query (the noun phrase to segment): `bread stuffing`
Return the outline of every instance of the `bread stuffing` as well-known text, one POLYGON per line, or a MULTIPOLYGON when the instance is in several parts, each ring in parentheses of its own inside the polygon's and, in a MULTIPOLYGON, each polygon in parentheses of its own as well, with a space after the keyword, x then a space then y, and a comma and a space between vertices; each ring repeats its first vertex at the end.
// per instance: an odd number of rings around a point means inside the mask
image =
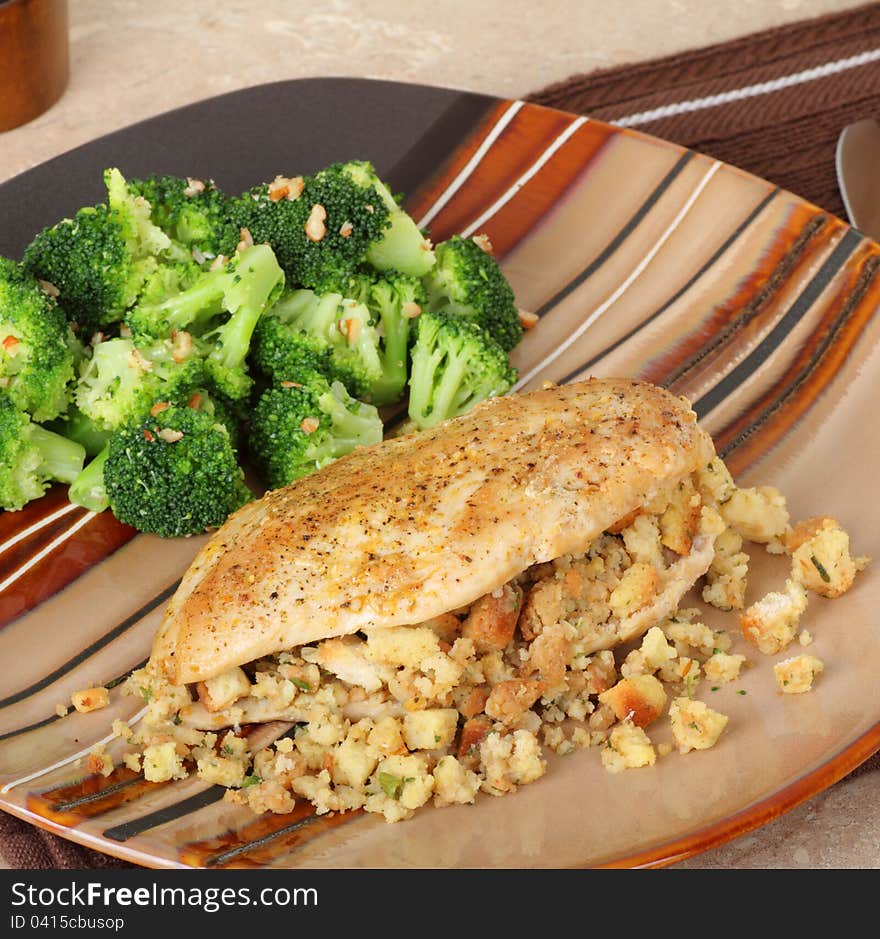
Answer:
MULTIPOLYGON (((466 414, 425 430, 363 448, 240 509, 207 543, 188 571, 167 610, 147 665, 133 674, 125 689, 147 700, 144 719, 126 731, 126 763, 156 782, 193 775, 226 788, 226 799, 259 812, 287 813, 305 799, 320 813, 360 809, 397 823, 428 805, 447 806, 510 793, 552 771, 553 757, 591 748, 608 772, 649 771, 659 761, 718 745, 735 721, 705 703, 712 690, 738 680, 751 658, 734 650, 736 640, 758 655, 784 651, 802 627, 808 591, 848 589, 865 559, 852 559, 837 522, 791 527, 785 499, 773 488, 738 489, 686 401, 646 383, 607 378, 490 399, 466 414), (793 570, 783 589, 753 600, 748 594, 749 542, 789 551, 793 570), (684 600, 694 587, 705 602, 739 619, 740 635, 707 625, 703 611, 684 600), (819 560, 831 580, 801 569, 804 552, 819 560), (271 728, 272 743, 252 744, 254 724, 271 728)), ((787 664, 793 691, 818 667, 787 664)))

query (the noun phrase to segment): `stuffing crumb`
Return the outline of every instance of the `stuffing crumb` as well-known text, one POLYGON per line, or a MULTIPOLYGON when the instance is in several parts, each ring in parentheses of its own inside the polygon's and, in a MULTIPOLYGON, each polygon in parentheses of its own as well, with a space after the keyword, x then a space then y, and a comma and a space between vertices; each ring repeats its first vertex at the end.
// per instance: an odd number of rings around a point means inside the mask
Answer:
POLYGON ((609 772, 617 773, 629 768, 635 768, 652 765, 656 762, 656 754, 650 739, 644 729, 628 721, 623 721, 613 728, 601 753, 602 764, 609 772))
POLYGON ((763 486, 764 487, 735 489, 727 501, 720 505, 720 511, 726 522, 745 539, 758 543, 768 543, 784 534, 788 527, 789 515, 784 497, 775 487, 763 486))
POLYGON ((813 592, 828 598, 838 598, 853 585, 856 573, 864 569, 870 559, 866 557, 851 558, 849 536, 833 517, 824 516, 805 520, 786 533, 784 543, 792 558, 792 577, 813 592))
POLYGON ((68 706, 62 703, 58 703, 55 708, 55 714, 59 717, 64 717, 68 714, 69 710, 68 706))
POLYGON ((775 654, 785 649, 795 637, 799 620, 807 607, 807 596, 803 585, 795 580, 789 578, 786 582, 786 593, 770 592, 747 609, 740 617, 740 624, 743 635, 762 652, 769 655, 775 654))
POLYGON ((86 713, 106 707, 109 703, 109 693, 107 689, 103 687, 93 687, 72 693, 72 703, 75 709, 81 713, 86 713))
POLYGON ((706 678, 714 682, 727 683, 738 678, 741 669, 746 660, 745 656, 740 654, 730 654, 722 652, 717 652, 705 661, 703 667, 706 678))
POLYGON ((773 669, 776 682, 783 693, 790 694, 804 693, 811 690, 814 678, 824 670, 824 663, 819 659, 810 655, 800 655, 780 662, 774 665, 773 669))
POLYGON ((803 647, 810 646, 813 642, 813 638, 811 633, 808 630, 804 629, 799 633, 798 638, 799 644, 803 647))
POLYGON ((703 750, 713 747, 729 721, 727 716, 710 708, 703 702, 685 697, 675 698, 670 706, 669 713, 673 736, 680 753, 686 753, 694 749, 703 750))
POLYGON ((114 762, 112 758, 101 745, 97 745, 89 754, 86 763, 86 768, 89 773, 99 774, 105 777, 109 776, 114 770, 114 762))

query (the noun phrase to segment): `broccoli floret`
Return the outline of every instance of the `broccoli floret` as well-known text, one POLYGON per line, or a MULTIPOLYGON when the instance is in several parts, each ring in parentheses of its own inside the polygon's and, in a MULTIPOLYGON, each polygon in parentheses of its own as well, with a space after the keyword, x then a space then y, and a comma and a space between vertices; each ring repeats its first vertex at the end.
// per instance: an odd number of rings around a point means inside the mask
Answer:
POLYGON ((52 481, 71 483, 82 470, 86 451, 81 445, 48 430, 33 422, 30 417, 16 406, 8 393, 0 389, 0 508, 15 511, 42 495, 52 481))
POLYGON ((214 390, 232 400, 241 400, 250 393, 253 383, 247 368, 247 361, 254 329, 262 315, 271 308, 284 289, 285 276, 271 248, 263 243, 245 249, 225 267, 225 280, 223 290, 223 309, 230 314, 226 321, 213 327, 201 337, 202 344, 209 349, 205 359, 208 377, 214 390))
POLYGON ((151 307, 164 302, 173 296, 189 289, 204 274, 204 268, 194 260, 162 263, 145 279, 135 307, 126 314, 126 322, 130 327, 129 317, 141 307, 151 307))
POLYGON ((145 200, 132 196, 121 173, 116 168, 105 171, 108 203, 80 209, 71 219, 65 219, 39 233, 25 250, 24 265, 34 277, 52 284, 59 294, 59 302, 66 315, 82 329, 88 331, 122 320, 126 310, 135 303, 146 279, 157 267, 157 257, 181 258, 180 251, 165 234, 150 221, 148 204, 145 200))
POLYGON ((423 312, 417 321, 417 338, 411 352, 408 415, 417 428, 422 430, 467 411, 482 400, 506 393, 513 385, 518 377, 515 369, 510 365, 507 353, 485 330, 469 320, 447 314, 423 312))
POLYGON ((15 405, 39 422, 51 420, 64 412, 68 405, 74 372, 74 348, 69 324, 55 301, 19 263, 0 257, 0 383, 15 405))
POLYGON ((213 182, 170 175, 162 176, 153 175, 144 179, 135 179, 128 182, 129 192, 142 197, 150 204, 150 220, 174 241, 191 249, 197 259, 203 260, 221 255, 229 256, 234 252, 240 237, 239 230, 230 219, 228 197, 217 188, 213 182))
POLYGON ((334 164, 303 180, 302 190, 291 189, 288 196, 279 196, 277 186, 263 184, 231 201, 231 217, 236 227, 248 229, 255 243, 268 243, 274 250, 287 277, 288 284, 320 290, 349 276, 365 260, 369 247, 381 239, 390 222, 388 206, 373 186, 361 186, 340 164, 334 164))
POLYGON ((271 386, 262 393, 251 415, 249 445, 252 458, 271 488, 279 488, 328 464, 354 450, 357 446, 377 443, 382 440, 383 427, 377 408, 351 397, 340 382, 329 382, 320 373, 303 370, 296 375, 296 379, 271 386))
POLYGON ((284 274, 268 244, 247 247, 219 268, 201 272, 187 288, 157 303, 142 302, 128 314, 127 322, 137 340, 143 343, 151 337, 172 337, 182 332, 198 337, 196 347, 204 359, 208 377, 219 392, 232 399, 241 399, 250 392, 252 381, 246 367, 253 331, 261 316, 273 305, 284 288, 284 274))
POLYGON ((382 363, 379 350, 380 339, 369 310, 364 304, 336 293, 320 295, 306 288, 285 292, 264 319, 275 321, 260 326, 260 335, 256 347, 256 361, 261 370, 275 380, 290 379, 297 369, 310 368, 324 373, 328 378, 342 382, 351 395, 360 398, 368 397, 373 386, 382 377, 382 363))
POLYGON ((157 402, 184 403, 191 393, 205 382, 204 361, 191 349, 188 355, 171 340, 163 340, 140 350, 130 338, 113 338, 95 344, 91 356, 77 383, 75 402, 78 409, 100 430, 112 430, 147 413, 157 402))
POLYGON ((193 409, 202 411, 212 418, 214 422, 222 425, 226 430, 233 447, 238 451, 241 445, 242 427, 246 420, 246 404, 241 401, 232 401, 220 395, 205 388, 198 388, 187 399, 186 405, 193 409))
POLYGON ((197 534, 220 526, 230 514, 252 498, 225 427, 205 411, 183 406, 174 406, 141 420, 127 424, 112 434, 103 466, 103 481, 110 507, 116 519, 142 532, 151 532, 165 538, 197 534))
POLYGON ((281 381, 302 369, 314 370, 328 376, 333 375, 332 346, 322 338, 293 329, 279 315, 286 305, 283 297, 271 310, 258 321, 252 341, 251 362, 262 375, 271 380, 281 381))
POLYGON ((424 288, 419 278, 396 271, 379 272, 371 271, 350 278, 337 289, 339 293, 366 306, 370 313, 370 320, 379 338, 379 358, 381 373, 360 396, 371 403, 381 406, 397 403, 404 394, 408 372, 411 323, 421 312, 425 303, 424 288))
POLYGON ((424 279, 428 300, 428 309, 432 312, 440 311, 471 319, 486 330, 506 351, 510 351, 520 340, 523 332, 512 289, 494 258, 473 240, 454 236, 436 247, 436 264, 424 279))
POLYGON ((379 240, 372 243, 367 250, 366 259, 372 266, 381 271, 395 271, 417 277, 425 275, 435 263, 435 257, 431 245, 412 219, 400 206, 385 183, 378 177, 372 164, 366 161, 350 161, 341 168, 361 187, 375 189, 389 214, 389 224, 379 240))

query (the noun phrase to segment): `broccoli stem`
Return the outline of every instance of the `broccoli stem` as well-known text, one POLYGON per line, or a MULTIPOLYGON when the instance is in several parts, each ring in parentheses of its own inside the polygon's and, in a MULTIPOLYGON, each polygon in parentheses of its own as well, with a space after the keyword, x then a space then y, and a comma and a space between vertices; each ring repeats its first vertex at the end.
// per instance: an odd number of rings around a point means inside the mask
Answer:
POLYGON ((261 315, 273 303, 284 284, 284 275, 271 248, 267 245, 257 245, 242 252, 233 263, 235 270, 227 271, 224 287, 223 305, 231 315, 229 320, 210 334, 216 345, 209 356, 227 368, 237 368, 245 361, 255 326, 261 315))
POLYGON ((72 482, 69 491, 69 500, 73 503, 95 512, 101 512, 110 506, 104 482, 104 466, 109 453, 109 441, 100 452, 92 459, 72 482))
POLYGON ((371 408, 362 406, 354 401, 350 402, 354 410, 348 408, 338 394, 343 389, 334 383, 333 390, 319 399, 322 409, 330 416, 331 430, 319 448, 320 454, 315 454, 316 459, 330 458, 334 460, 350 452, 358 445, 378 442, 376 435, 375 411, 371 408))
POLYGON ((38 471, 41 476, 70 484, 81 472, 86 455, 84 447, 80 444, 36 424, 30 424, 27 432, 30 441, 40 453, 41 463, 38 471))
POLYGON ((409 329, 408 321, 397 311, 381 316, 384 329, 384 347, 381 351, 382 374, 374 383, 370 392, 371 402, 378 406, 394 403, 400 399, 406 384, 407 376, 409 329))
POLYGON ((86 457, 91 458, 95 456, 103 449, 109 438, 109 431, 98 429, 92 420, 88 417, 74 405, 69 405, 66 417, 56 419, 47 426, 48 429, 70 440, 80 444, 84 447, 86 457))
POLYGON ((222 312, 222 301, 225 282, 222 271, 211 271, 204 274, 194 285, 160 304, 156 310, 159 320, 167 324, 166 331, 179 330, 198 332, 206 326, 212 318, 222 312))

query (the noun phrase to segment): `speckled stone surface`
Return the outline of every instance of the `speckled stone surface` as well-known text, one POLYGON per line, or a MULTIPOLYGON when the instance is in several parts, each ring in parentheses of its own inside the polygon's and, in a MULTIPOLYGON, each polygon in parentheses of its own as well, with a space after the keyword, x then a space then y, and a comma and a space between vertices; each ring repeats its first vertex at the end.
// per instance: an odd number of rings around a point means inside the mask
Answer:
MULTIPOLYGON (((0 136, 0 181, 97 136, 175 107, 237 88, 280 79, 327 75, 372 77, 452 87, 512 97, 521 96, 574 73, 674 53, 812 16, 859 5, 860 0, 657 0, 630 0, 625 6, 600 0, 548 0, 537 7, 529 0, 432 0, 404 4, 397 0, 324 0, 262 0, 260 4, 238 2, 182 4, 171 0, 71 0, 71 83, 57 105, 30 123, 0 136)), ((875 759, 870 769, 853 775, 766 826, 680 864, 678 868, 880 868, 880 803, 876 798, 880 769, 875 759)))

